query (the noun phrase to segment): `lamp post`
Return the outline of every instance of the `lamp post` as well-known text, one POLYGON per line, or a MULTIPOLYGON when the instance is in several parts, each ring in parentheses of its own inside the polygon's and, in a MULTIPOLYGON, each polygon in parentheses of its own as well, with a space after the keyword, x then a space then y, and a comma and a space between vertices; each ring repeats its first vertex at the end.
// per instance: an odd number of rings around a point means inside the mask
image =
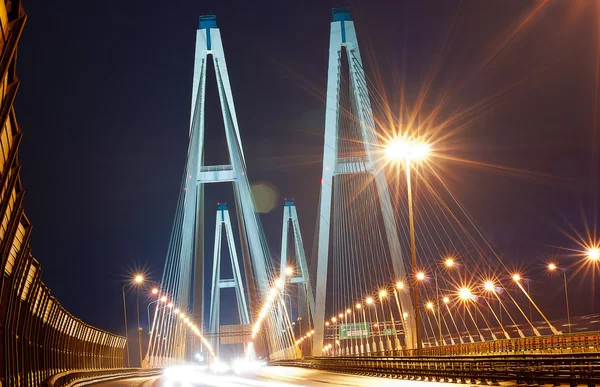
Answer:
POLYGON ((567 284, 566 269, 559 269, 557 265, 553 263, 549 263, 551 264, 548 264, 548 270, 552 272, 559 270, 562 272, 563 276, 564 290, 565 294, 566 308, 568 323, 569 334, 572 334, 571 325, 570 310, 569 305, 568 288, 567 284))
POLYGON ((530 302, 536 309, 537 311, 542 317, 546 323, 550 328, 553 334, 556 335, 562 334, 563 333, 556 330, 556 329, 549 321, 539 308, 533 301, 530 295, 524 288, 521 283, 522 279, 520 275, 516 274, 512 277, 517 286, 522 290, 522 291, 530 302))
MULTIPOLYGON (((437 320, 439 335, 439 340, 440 344, 446 345, 446 343, 442 333, 441 318, 440 296, 439 291, 438 280, 437 275, 439 268, 437 268, 434 272, 435 286, 436 288, 437 320)), ((455 260, 451 257, 447 257, 444 262, 444 267, 451 268, 455 266, 455 260)))
MULTIPOLYGON (((430 151, 430 146, 426 144, 399 138, 389 143, 386 149, 386 154, 388 159, 399 162, 404 161, 404 165, 406 173, 407 195, 408 199, 409 227, 411 254, 411 264, 413 272, 416 270, 417 264, 413 206, 411 180, 411 162, 425 159, 430 151)), ((421 326, 419 310, 420 301, 419 300, 419 290, 418 286, 413 286, 413 305, 416 329, 417 353, 418 356, 422 355, 421 326)))
MULTIPOLYGON (((125 331, 127 354, 127 366, 131 368, 130 359, 130 353, 128 333, 127 318, 126 307, 126 303, 125 286, 131 283, 129 282, 125 282, 122 288, 122 292, 124 312, 124 319, 125 331)), ((132 281, 134 285, 138 285, 144 282, 144 277, 139 274, 134 277, 132 281)), ((141 347, 141 332, 137 335, 139 336, 140 354, 140 365, 142 360, 141 347)), ((139 332, 139 303, 136 303, 137 308, 138 330, 139 332)))

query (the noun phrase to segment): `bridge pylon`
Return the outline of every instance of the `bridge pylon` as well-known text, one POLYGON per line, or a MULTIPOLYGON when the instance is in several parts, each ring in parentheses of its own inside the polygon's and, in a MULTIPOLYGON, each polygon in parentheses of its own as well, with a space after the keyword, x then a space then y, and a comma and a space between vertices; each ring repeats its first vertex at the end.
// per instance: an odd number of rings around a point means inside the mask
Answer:
MULTIPOLYGON (((309 270, 307 264, 297 212, 294 200, 290 200, 286 199, 284 203, 282 230, 282 240, 280 260, 280 279, 285 283, 298 284, 297 295, 298 315, 307 325, 307 330, 310 326, 310 321, 315 311, 315 305, 313 291, 310 282, 309 270), (292 234, 294 238, 294 245, 296 264, 295 268, 288 270, 288 237, 290 222, 292 227, 292 234)), ((284 287, 282 294, 286 291, 284 287)), ((291 318, 291 310, 289 312, 291 318)))
POLYGON ((193 162, 187 167, 196 170, 187 176, 197 177, 192 184, 194 193, 189 192, 191 205, 186 214, 194 217, 196 230, 189 230, 193 237, 195 264, 196 265, 193 296, 194 301, 193 310, 196 315, 202 315, 204 268, 204 252, 202 248, 203 226, 204 185, 231 181, 234 191, 236 211, 240 233, 244 268, 248 284, 249 297, 248 301, 249 307, 258 302, 257 297, 263 298, 267 296, 269 289, 267 272, 270 263, 269 250, 255 208, 247 173, 245 160, 233 98, 220 31, 214 15, 205 15, 200 17, 199 29, 197 31, 195 60, 193 82, 190 133, 190 152, 196 153, 191 158, 188 154, 188 163, 193 162), (204 165, 204 143, 206 74, 210 55, 215 71, 225 131, 228 155, 230 163, 226 165, 204 165))
MULTIPOLYGON (((160 295, 164 294, 174 301, 178 307, 190 313, 195 320, 204 325, 204 300, 205 263, 207 259, 204 252, 205 185, 219 183, 231 183, 233 187, 236 217, 240 238, 243 271, 246 282, 246 308, 250 310, 268 298, 273 271, 269 250, 252 196, 240 133, 220 31, 214 15, 199 16, 199 26, 196 37, 188 149, 182 184, 161 284, 160 295), (211 61, 214 68, 227 146, 228 163, 224 165, 205 165, 205 110, 207 69, 211 61)), ((158 343, 159 337, 152 335, 147 358, 155 357, 180 358, 170 349, 164 350, 158 343)), ((188 356, 195 353, 195 348, 187 348, 185 352, 188 356)))
MULTIPOLYGON (((321 356, 323 347, 327 285, 327 275, 330 251, 330 240, 332 232, 331 216, 333 205, 334 178, 338 179, 343 175, 367 175, 375 184, 379 209, 385 233, 385 239, 394 274, 397 279, 407 278, 406 270, 386 177, 383 171, 382 160, 376 156, 378 140, 375 130, 375 124, 355 28, 348 8, 333 8, 333 20, 330 26, 330 39, 325 119, 324 147, 320 199, 317 220, 318 224, 317 247, 317 266, 313 345, 313 356, 321 356), (361 148, 359 152, 342 154, 338 146, 341 124, 350 114, 352 122, 357 128, 357 141, 352 142, 354 147, 361 148), (341 89, 342 75, 348 76, 348 93, 343 93, 341 89), (347 100, 352 110, 351 114, 339 106, 342 100, 347 100), (342 74, 343 56, 347 57, 348 74, 342 74)), ((404 323, 406 347, 415 348, 415 319, 411 312, 404 323)), ((400 292, 399 299, 402 308, 407 311, 413 311, 411 298, 406 292, 400 292)))
POLYGON ((220 342, 219 336, 220 330, 220 297, 221 289, 228 288, 234 288, 236 296, 239 319, 240 324, 245 325, 250 324, 249 312, 243 285, 241 273, 238 261, 237 253, 233 237, 231 222, 227 205, 223 203, 219 203, 217 208, 213 262, 210 311, 209 318, 209 329, 214 338, 213 348, 218 357, 220 342), (230 257, 233 276, 233 278, 229 279, 221 279, 221 270, 222 242, 223 232, 224 230, 230 257))

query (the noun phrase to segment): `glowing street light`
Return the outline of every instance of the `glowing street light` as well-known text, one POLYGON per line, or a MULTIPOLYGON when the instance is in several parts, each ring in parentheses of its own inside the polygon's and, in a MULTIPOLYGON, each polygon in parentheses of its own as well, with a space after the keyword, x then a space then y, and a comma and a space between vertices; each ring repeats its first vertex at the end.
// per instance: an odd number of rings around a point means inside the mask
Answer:
POLYGON ((359 303, 358 302, 355 306, 356 309, 361 309, 362 307, 363 306, 359 303))
POLYGON ((426 308, 432 310, 433 310, 434 306, 432 302, 427 302, 426 304, 426 308))
POLYGON ((484 284, 484 289, 488 291, 494 291, 495 289, 495 284, 491 281, 486 281, 484 284))
POLYGON ((167 298, 166 296, 162 296, 160 299, 160 301, 164 303, 167 302, 167 298))
MULTIPOLYGON (((127 352, 128 367, 130 367, 130 355, 128 335, 127 322, 126 305, 125 286, 129 284, 129 282, 125 282, 123 285, 122 290, 123 299, 124 315, 125 332, 127 352)), ((138 331, 140 346, 140 364, 142 360, 141 347, 141 329, 139 320, 139 292, 136 303, 137 316, 138 324, 138 331)), ((133 285, 138 286, 144 282, 144 276, 141 274, 136 274, 133 278, 133 285)))
POLYGON ((592 247, 587 250, 587 258, 592 261, 600 261, 600 248, 596 247, 592 247))
POLYGON ((425 279, 425 273, 423 272, 418 272, 416 275, 417 280, 421 281, 425 279))
POLYGON ((285 272, 286 276, 291 277, 294 273, 294 271, 292 267, 288 266, 287 268, 286 266, 285 272))
POLYGON ((554 272, 558 270, 562 271, 563 277, 563 284, 564 288, 566 305, 566 309, 568 321, 568 325, 569 333, 572 333, 571 327, 570 310, 569 305, 568 290, 566 272, 566 269, 560 270, 557 265, 553 263, 549 263, 547 268, 550 272, 554 272))
POLYGON ((153 288, 151 291, 152 294, 154 295, 158 294, 159 291, 158 288, 153 288))
POLYGON ((366 303, 369 305, 373 304, 373 299, 372 297, 368 297, 366 300, 366 303))
POLYGON ((385 149, 386 157, 392 161, 417 161, 424 160, 430 152, 430 147, 428 144, 415 141, 411 141, 399 138, 390 142, 385 149))
MULTIPOLYGON (((531 306, 532 304, 534 307, 549 327, 554 335, 558 335, 563 333, 559 332, 549 321, 533 300, 530 295, 525 289, 521 283, 521 281, 520 283, 521 278, 519 274, 514 274, 512 278, 513 278, 517 285, 525 295, 529 301, 531 306)), ((539 336, 538 332, 535 333, 539 336)))
POLYGON ((337 322, 337 318, 336 317, 332 317, 331 321, 333 322, 331 323, 336 323, 337 322))
POLYGON ((381 299, 387 296, 387 294, 386 290, 381 290, 379 293, 379 295, 380 299, 381 299))
MULTIPOLYGON (((387 145, 385 152, 388 159, 392 161, 400 162, 404 162, 406 176, 408 207, 410 244, 411 250, 411 264, 413 268, 417 268, 416 248, 412 192, 411 175, 411 162, 417 162, 426 158, 430 152, 430 145, 422 142, 414 141, 410 141, 404 138, 396 138, 387 145)), ((420 316, 418 311, 419 299, 419 286, 413 286, 413 303, 416 332, 416 347, 418 356, 422 355, 421 327, 420 316)), ((410 341, 414 341, 411 336, 410 341)))
POLYGON ((396 288, 400 290, 404 288, 404 282, 400 281, 399 280, 396 284, 396 288))
POLYGON ((453 267, 455 263, 454 259, 452 258, 447 258, 445 261, 445 266, 448 267, 453 267))
POLYGON ((450 301, 449 297, 443 297, 443 302, 446 304, 448 304, 450 301))
POLYGON ((471 299, 472 293, 470 289, 466 287, 463 287, 459 289, 459 298, 462 300, 466 300, 464 301, 471 299))

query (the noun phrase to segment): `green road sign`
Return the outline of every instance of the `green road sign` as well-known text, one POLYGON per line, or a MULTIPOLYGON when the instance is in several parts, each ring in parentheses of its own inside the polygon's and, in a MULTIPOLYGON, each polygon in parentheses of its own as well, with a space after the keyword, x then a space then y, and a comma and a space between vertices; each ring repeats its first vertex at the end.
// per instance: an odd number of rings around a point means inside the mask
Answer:
POLYGON ((382 331, 382 335, 388 336, 393 335, 395 335, 396 334, 395 329, 391 329, 387 328, 389 329, 385 329, 382 331))
POLYGON ((367 323, 355 323, 351 324, 339 324, 339 339, 342 340, 347 339, 370 338, 370 325, 367 323))

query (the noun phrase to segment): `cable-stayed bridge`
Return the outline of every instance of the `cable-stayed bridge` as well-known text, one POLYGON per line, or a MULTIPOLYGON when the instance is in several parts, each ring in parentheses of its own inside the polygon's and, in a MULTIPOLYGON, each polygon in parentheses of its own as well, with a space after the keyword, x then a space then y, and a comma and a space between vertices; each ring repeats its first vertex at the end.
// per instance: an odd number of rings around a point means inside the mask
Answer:
POLYGON ((189 148, 168 256, 166 262, 157 307, 145 365, 157 368, 202 353, 216 358, 225 343, 235 345, 246 356, 282 360, 313 356, 386 356, 515 353, 529 350, 570 351, 596 346, 597 332, 583 339, 580 332, 573 332, 567 305, 568 320, 559 325, 550 321, 537 305, 521 274, 508 268, 451 191, 436 163, 435 139, 414 114, 395 116, 363 65, 356 30, 348 8, 333 9, 330 35, 321 186, 312 256, 306 256, 295 200, 284 201, 280 257, 270 251, 253 200, 241 139, 230 82, 220 31, 214 15, 201 16, 196 38, 189 148), (228 151, 228 165, 205 165, 205 104, 208 65, 214 68, 228 151), (203 198, 207 184, 230 183, 235 202, 208 207, 203 198), (219 325, 224 290, 234 287, 238 318, 237 325, 219 325), (204 223, 217 212, 213 259, 205 255, 204 244, 209 243, 204 223), (233 278, 222 279, 222 253, 229 252, 233 278), (206 276, 205 265, 212 261, 212 278, 206 276), (204 294, 204 284, 210 282, 210 294, 204 294), (235 209, 235 221, 227 209, 235 209), (210 303, 209 317, 204 305, 210 303))
MULTIPOLYGON (((221 34, 214 15, 201 16, 196 36, 188 151, 160 288, 155 289, 148 348, 142 360, 141 339, 139 349, 142 369, 131 370, 128 335, 118 336, 85 324, 64 309, 40 279, 40 264, 32 256, 29 242, 31 226, 23 211, 17 152, 21 134, 11 105, 19 83, 14 72, 16 46, 26 17, 18 1, 10 1, 0 8, 0 20, 5 36, 0 70, 6 80, 0 114, 4 124, 0 138, 4 156, 0 168, 2 182, 0 246, 3 252, 0 319, 2 371, 0 385, 72 385, 77 379, 128 376, 154 377, 153 369, 205 359, 214 365, 229 352, 251 359, 263 358, 277 363, 326 370, 432 380, 477 381, 513 380, 594 385, 600 379, 597 368, 600 348, 600 319, 598 315, 570 317, 567 272, 553 261, 546 266, 566 298, 559 318, 550 319, 538 305, 524 275, 506 265, 451 191, 435 161, 438 151, 431 121, 409 112, 398 116, 391 111, 379 85, 365 71, 354 24, 348 8, 333 9, 330 36, 320 201, 316 209, 297 207, 295 199, 285 199, 282 210, 281 245, 274 249, 268 244, 253 199, 235 107, 221 34), (206 102, 207 83, 215 81, 227 146, 226 163, 209 164, 207 154, 206 102), (300 221, 302 212, 317 211, 312 253, 307 256, 300 221), (207 203, 206 189, 216 183, 232 187, 232 202, 207 203), (222 309, 233 310, 237 321, 224 325, 222 309)), ((591 245, 584 257, 595 269, 600 263, 599 248, 591 245)))

